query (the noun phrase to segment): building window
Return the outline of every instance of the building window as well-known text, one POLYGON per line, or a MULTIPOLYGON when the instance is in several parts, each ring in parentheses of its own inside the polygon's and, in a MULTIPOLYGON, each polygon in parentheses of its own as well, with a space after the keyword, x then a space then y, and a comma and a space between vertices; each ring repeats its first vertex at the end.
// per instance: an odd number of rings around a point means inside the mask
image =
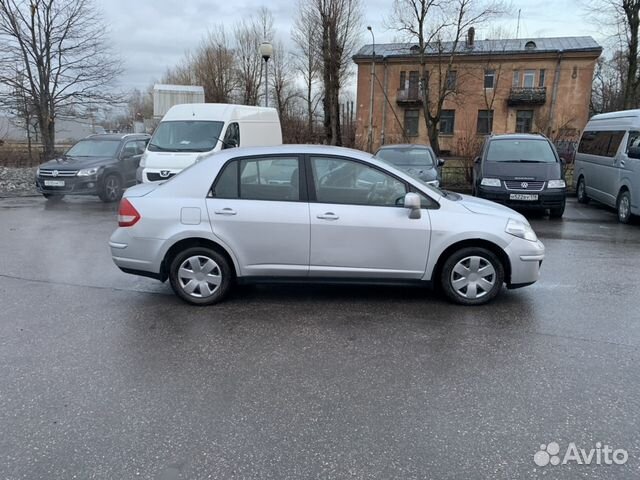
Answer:
POLYGON ((533 110, 518 110, 516 113, 516 133, 531 133, 532 129, 533 119, 533 110))
POLYGON ((417 71, 410 71, 409 74, 409 83, 408 88, 410 92, 411 92, 417 96, 419 84, 419 72, 417 71))
POLYGON ((477 127, 477 133, 485 135, 490 134, 493 128, 493 110, 478 110, 477 127))
POLYGON ((523 84, 524 88, 533 88, 535 85, 535 70, 525 70, 523 77, 523 84))
POLYGON ((445 135, 453 135, 454 131, 455 117, 455 110, 442 110, 440 118, 440 134, 445 135))
POLYGON ((546 70, 544 69, 540 69, 539 76, 539 81, 538 86, 540 87, 544 87, 545 85, 546 70))
POLYGON ((447 79, 447 89, 450 90, 455 90, 457 82, 457 71, 455 70, 451 70, 448 72, 447 79))
POLYGON ((495 70, 489 69, 491 70, 485 70, 484 75, 484 88, 487 89, 493 89, 495 85, 495 70))
POLYGON ((419 132, 419 110, 413 110, 409 109, 405 110, 404 117, 404 122, 405 134, 408 136, 418 136, 419 132))
POLYGON ((401 90, 405 90, 406 88, 406 71, 401 71, 400 74, 400 78, 399 89, 401 90))
POLYGON ((520 87, 520 71, 518 70, 514 70, 513 73, 513 78, 512 87, 516 88, 520 87))

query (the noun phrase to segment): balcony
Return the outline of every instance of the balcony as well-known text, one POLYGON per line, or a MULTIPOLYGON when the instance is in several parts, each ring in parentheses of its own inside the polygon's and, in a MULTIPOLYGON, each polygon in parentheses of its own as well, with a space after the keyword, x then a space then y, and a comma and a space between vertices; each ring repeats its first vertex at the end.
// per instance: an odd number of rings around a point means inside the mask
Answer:
POLYGON ((397 104, 401 106, 418 106, 422 104, 422 99, 418 88, 410 88, 408 89, 401 89, 397 90, 397 94, 396 99, 397 104))
POLYGON ((519 87, 517 88, 512 88, 507 101, 509 106, 534 105, 543 105, 546 101, 546 87, 534 87, 530 88, 526 87, 519 87))

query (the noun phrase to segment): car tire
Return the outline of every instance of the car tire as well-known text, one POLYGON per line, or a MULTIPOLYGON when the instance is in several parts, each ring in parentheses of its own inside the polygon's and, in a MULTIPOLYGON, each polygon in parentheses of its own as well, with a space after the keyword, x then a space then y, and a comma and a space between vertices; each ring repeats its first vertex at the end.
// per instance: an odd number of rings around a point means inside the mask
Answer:
POLYGON ((65 195, 63 194, 54 194, 42 193, 43 197, 49 201, 54 202, 60 201, 60 200, 64 198, 65 195))
POLYGON ((174 257, 169 268, 169 278, 171 286, 177 296, 186 302, 194 305, 203 306, 218 303, 227 295, 232 284, 233 274, 231 267, 225 257, 214 250, 204 247, 193 247, 185 250, 174 257))
POLYGON ((565 210, 565 204, 563 201, 563 203, 560 207, 552 208, 550 209, 549 214, 550 218, 554 219, 558 219, 562 218, 563 215, 565 210))
POLYGON ((632 214, 631 213, 631 199, 629 191, 624 190, 619 193, 616 204, 617 210, 618 221, 621 223, 626 224, 630 222, 632 214))
POLYGON ((586 193, 586 184, 584 180, 584 177, 580 177, 577 186, 576 191, 578 203, 585 204, 589 203, 589 198, 586 193))
POLYGON ((102 186, 99 192, 99 197, 102 201, 106 203, 110 203, 118 201, 122 196, 123 192, 122 185, 122 181, 119 175, 113 174, 109 174, 103 179, 102 186))
POLYGON ((452 302, 467 306, 478 305, 488 303, 498 295, 502 288, 504 280, 504 266, 497 256, 489 250, 479 247, 467 247, 456 251, 447 258, 442 268, 440 282, 443 292, 452 302), (470 275, 470 279, 466 275, 470 275))

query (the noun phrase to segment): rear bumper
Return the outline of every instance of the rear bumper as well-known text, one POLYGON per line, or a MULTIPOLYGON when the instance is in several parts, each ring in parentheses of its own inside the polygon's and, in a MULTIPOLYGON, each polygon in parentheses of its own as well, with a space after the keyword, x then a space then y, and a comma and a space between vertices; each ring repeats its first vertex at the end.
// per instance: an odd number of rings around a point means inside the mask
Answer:
POLYGON ((502 188, 493 188, 480 186, 478 189, 478 197, 496 202, 515 209, 539 209, 560 208, 565 204, 566 198, 566 189, 558 189, 537 191, 508 191, 502 188), (513 194, 537 195, 538 199, 533 201, 527 200, 513 200, 509 197, 513 194))
POLYGON ((118 228, 112 235, 109 242, 109 246, 114 264, 124 272, 158 279, 164 281, 161 265, 160 252, 164 242, 158 239, 131 237, 125 228, 118 228))

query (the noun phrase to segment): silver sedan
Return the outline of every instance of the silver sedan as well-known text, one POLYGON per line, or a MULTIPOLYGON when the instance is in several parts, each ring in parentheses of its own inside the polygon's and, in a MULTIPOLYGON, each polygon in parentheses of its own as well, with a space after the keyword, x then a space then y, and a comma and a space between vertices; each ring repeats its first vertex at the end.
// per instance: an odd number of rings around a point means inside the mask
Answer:
POLYGON ((524 216, 495 203, 430 187, 390 164, 363 152, 335 147, 286 145, 275 147, 225 150, 190 167, 164 183, 141 184, 126 190, 118 215, 119 226, 109 241, 114 263, 125 272, 168 281, 181 299, 196 305, 213 304, 223 299, 235 282, 270 281, 407 284, 440 286, 450 300, 465 305, 485 304, 497 296, 505 284, 512 289, 536 283, 545 250, 524 216))

